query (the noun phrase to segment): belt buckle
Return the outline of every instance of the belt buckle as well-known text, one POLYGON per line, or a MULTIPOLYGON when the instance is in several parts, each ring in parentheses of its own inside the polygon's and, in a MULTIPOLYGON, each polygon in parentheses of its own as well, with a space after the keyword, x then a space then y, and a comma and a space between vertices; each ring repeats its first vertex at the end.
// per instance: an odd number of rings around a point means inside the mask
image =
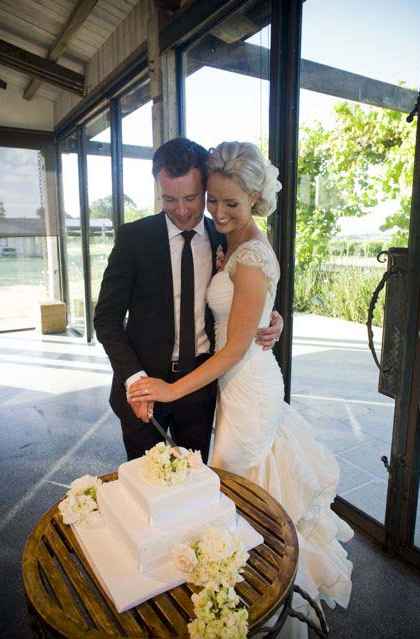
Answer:
POLYGON ((180 363, 179 361, 172 361, 171 364, 171 372, 176 373, 181 372, 180 363))

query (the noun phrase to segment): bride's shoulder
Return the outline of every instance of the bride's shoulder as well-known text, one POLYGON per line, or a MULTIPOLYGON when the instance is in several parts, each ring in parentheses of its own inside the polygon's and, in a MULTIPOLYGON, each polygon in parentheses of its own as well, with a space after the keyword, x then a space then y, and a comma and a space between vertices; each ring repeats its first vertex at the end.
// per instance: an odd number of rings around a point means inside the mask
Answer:
POLYGON ((236 264, 241 264, 251 266, 255 266, 261 268, 267 276, 271 278, 278 277, 279 273, 279 268, 276 256, 271 246, 266 239, 259 238, 254 238, 242 243, 235 251, 232 255, 229 261, 230 271, 234 270, 236 264))

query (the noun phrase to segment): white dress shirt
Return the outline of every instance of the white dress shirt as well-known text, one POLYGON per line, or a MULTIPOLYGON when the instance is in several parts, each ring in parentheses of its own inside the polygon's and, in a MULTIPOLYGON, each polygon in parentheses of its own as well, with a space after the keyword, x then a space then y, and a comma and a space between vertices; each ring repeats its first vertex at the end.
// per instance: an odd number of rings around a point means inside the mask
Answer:
MULTIPOLYGON (((205 329, 206 292, 212 275, 212 251, 209 238, 205 229, 204 218, 193 228, 196 233, 192 239, 191 244, 194 266, 194 304, 195 326, 196 355, 209 352, 210 344, 205 329)), ((180 313, 181 285, 181 260, 184 241, 181 230, 165 215, 166 219, 170 248, 172 271, 175 326, 175 338, 172 361, 177 361, 179 357, 180 313)))
MULTIPOLYGON (((194 266, 194 300, 196 355, 208 353, 210 348, 210 343, 205 330, 206 291, 212 275, 212 250, 210 241, 206 231, 203 217, 199 223, 193 229, 196 233, 192 239, 191 244, 194 266)), ((172 271, 175 330, 175 337, 172 361, 177 361, 179 357, 180 313, 181 283, 181 259, 184 242, 181 230, 165 214, 169 241, 172 271)), ((140 377, 148 373, 140 371, 130 376, 126 381, 126 387, 140 377)))

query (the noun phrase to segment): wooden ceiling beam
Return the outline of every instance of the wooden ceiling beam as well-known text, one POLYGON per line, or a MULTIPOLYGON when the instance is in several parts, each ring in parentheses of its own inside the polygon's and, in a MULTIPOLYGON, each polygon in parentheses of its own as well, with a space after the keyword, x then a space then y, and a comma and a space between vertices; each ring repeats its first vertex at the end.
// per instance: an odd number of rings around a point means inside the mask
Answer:
MULTIPOLYGON (((300 88, 344 99, 403 112, 410 112, 418 94, 413 90, 377 80, 308 60, 301 59, 300 88)), ((189 52, 187 60, 187 76, 204 66, 207 66, 251 77, 269 80, 270 56, 269 49, 245 42, 227 44, 210 35, 204 38, 189 52)))
MULTIPOLYGON (((63 55, 71 39, 81 27, 84 23, 99 0, 79 0, 68 20, 63 30, 52 47, 48 52, 47 57, 48 60, 55 62, 63 55)), ((32 78, 25 90, 23 96, 27 100, 31 100, 43 82, 38 78, 32 78)))
POLYGON ((33 54, 26 50, 11 44, 9 42, 0 39, 0 64, 26 74, 32 75, 39 78, 43 81, 56 86, 80 96, 84 96, 84 76, 54 62, 33 54))

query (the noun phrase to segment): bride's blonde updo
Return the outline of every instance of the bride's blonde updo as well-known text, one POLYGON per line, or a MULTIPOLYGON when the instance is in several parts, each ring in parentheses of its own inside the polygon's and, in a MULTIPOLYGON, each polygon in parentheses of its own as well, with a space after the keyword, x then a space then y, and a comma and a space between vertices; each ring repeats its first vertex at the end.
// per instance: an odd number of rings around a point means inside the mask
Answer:
POLYGON ((236 142, 224 142, 209 150, 208 169, 209 174, 216 172, 235 180, 244 191, 249 194, 260 194, 259 198, 254 205, 252 211, 254 215, 265 217, 274 211, 277 205, 277 193, 282 187, 278 179, 279 170, 263 157, 258 147, 251 143, 236 142))

